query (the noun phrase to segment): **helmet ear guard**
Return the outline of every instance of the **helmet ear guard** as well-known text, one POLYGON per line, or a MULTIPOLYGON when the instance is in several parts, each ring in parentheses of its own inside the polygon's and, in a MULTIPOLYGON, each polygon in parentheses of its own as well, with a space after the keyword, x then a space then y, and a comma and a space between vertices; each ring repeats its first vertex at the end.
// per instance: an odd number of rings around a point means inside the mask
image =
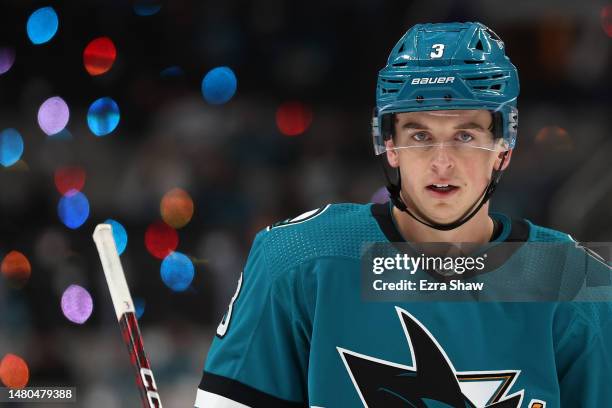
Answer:
POLYGON ((386 152, 385 142, 392 139, 394 131, 394 126, 395 114, 386 114, 379 117, 377 108, 374 108, 371 124, 372 129, 371 130, 373 139, 375 154, 379 155, 386 152))
POLYGON ((381 134, 384 141, 391 140, 394 134, 395 114, 384 114, 381 118, 381 134))

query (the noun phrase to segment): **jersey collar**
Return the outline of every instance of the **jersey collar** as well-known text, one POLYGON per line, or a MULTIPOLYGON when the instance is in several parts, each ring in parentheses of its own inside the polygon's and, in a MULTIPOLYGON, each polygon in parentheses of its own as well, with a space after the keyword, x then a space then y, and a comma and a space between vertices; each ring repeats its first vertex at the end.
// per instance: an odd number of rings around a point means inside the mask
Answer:
MULTIPOLYGON (((529 235, 529 225, 525 220, 511 219, 504 214, 493 212, 489 214, 498 221, 502 226, 502 231, 496 239, 491 243, 510 242, 527 242, 529 235)), ((392 216, 392 204, 390 202, 381 204, 371 204, 371 213, 378 224, 381 230, 390 242, 406 242, 400 233, 392 216)))

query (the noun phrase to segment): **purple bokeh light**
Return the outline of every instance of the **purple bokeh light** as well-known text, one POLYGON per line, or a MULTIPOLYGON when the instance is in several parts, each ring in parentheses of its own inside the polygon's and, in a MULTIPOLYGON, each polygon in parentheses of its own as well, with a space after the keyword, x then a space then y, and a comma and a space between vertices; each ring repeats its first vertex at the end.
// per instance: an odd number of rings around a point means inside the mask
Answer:
POLYGON ((38 123, 43 132, 50 136, 61 132, 66 126, 68 122, 70 114, 69 109, 65 101, 60 96, 55 96, 46 100, 40 107, 38 113, 38 123))
POLYGON ((389 201, 389 193, 386 187, 381 187, 373 194, 370 200, 370 202, 379 204, 383 204, 389 201))
POLYGON ((92 314, 93 308, 93 301, 91 296, 88 291, 79 285, 73 284, 68 287, 64 292, 61 299, 61 306, 64 316, 73 323, 82 324, 86 322, 92 314))
POLYGON ((13 50, 9 48, 0 47, 0 75, 1 75, 9 71, 13 65, 15 60, 15 54, 13 50))

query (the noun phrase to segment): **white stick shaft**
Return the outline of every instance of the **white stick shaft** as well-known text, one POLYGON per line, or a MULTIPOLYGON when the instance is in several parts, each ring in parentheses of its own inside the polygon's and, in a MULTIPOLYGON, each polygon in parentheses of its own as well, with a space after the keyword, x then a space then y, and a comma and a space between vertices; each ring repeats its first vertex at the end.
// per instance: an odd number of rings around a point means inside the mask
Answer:
POLYGON ((120 320, 122 315, 126 312, 135 312, 133 302, 128 287, 113 236, 111 224, 99 224, 95 229, 93 236, 100 258, 118 320, 120 320))

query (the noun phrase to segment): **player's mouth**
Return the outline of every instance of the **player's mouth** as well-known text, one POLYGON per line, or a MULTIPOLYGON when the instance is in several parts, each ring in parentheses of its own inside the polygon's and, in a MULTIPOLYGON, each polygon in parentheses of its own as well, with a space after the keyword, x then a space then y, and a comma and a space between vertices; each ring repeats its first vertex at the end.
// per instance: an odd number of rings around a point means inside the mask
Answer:
POLYGON ((449 197, 458 191, 459 187, 451 184, 442 184, 434 183, 426 186, 426 190, 432 195, 437 198, 445 198, 449 197))

